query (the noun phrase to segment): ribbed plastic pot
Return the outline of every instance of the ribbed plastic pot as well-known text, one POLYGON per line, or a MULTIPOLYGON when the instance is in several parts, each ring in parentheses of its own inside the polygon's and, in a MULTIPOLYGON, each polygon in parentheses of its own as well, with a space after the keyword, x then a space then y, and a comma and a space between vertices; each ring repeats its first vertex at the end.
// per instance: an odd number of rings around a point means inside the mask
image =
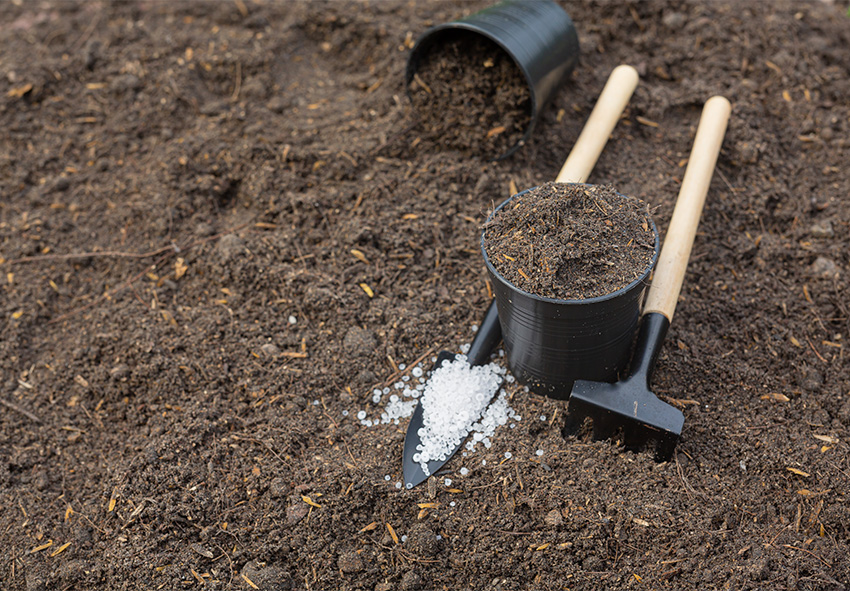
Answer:
MULTIPOLYGON (((650 220, 655 240, 655 248, 650 264, 632 283, 612 293, 582 300, 565 300, 543 297, 523 291, 506 280, 493 266, 484 248, 486 231, 481 235, 481 246, 487 270, 492 281, 508 366, 516 380, 535 393, 562 400, 568 399, 575 379, 614 382, 626 368, 632 343, 637 330, 643 296, 659 253, 660 241, 656 225, 650 220)), ((503 202, 490 216, 494 215, 524 191, 503 202)))
POLYGON ((559 85, 574 68, 578 61, 580 52, 577 33, 572 20, 564 10, 552 0, 507 0, 465 18, 435 26, 424 32, 416 42, 409 56, 406 69, 406 84, 408 88, 424 55, 444 40, 459 34, 481 35, 496 43, 511 57, 527 81, 531 95, 530 121, 521 139, 496 160, 506 158, 527 142, 544 108, 559 85))

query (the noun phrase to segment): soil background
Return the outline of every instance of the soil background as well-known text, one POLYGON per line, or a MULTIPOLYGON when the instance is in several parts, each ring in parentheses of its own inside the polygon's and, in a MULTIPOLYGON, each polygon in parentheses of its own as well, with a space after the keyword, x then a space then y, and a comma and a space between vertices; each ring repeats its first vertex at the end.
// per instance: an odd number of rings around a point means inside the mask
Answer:
POLYGON ((426 27, 481 9, 486 3, 345 2, 272 4, 238 0, 218 3, 7 2, 0 5, 0 372, 0 588, 12 590, 175 589, 846 589, 850 584, 850 386, 847 275, 850 270, 850 24, 846 2, 563 2, 579 30, 583 59, 545 113, 528 145, 499 163, 418 138, 402 83, 411 43, 426 27), (397 491, 405 424, 363 428, 352 415, 372 408, 370 389, 397 379, 396 366, 469 341, 490 297, 479 249, 480 224, 511 191, 553 180, 613 67, 630 62, 643 74, 640 85, 590 179, 650 202, 662 234, 669 219, 702 105, 714 93, 729 97, 733 111, 677 311, 655 374, 655 392, 683 406, 687 422, 674 462, 660 464, 608 442, 562 438, 563 404, 514 390, 512 404, 524 421, 496 433, 493 447, 446 465, 453 486, 397 491))

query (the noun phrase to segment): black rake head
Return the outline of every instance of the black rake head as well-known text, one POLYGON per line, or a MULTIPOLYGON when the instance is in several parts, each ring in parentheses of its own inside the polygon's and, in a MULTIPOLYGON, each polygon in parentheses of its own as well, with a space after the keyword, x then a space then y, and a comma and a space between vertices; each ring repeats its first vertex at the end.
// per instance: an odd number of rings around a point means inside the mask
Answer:
POLYGON ((621 432, 625 448, 631 451, 639 451, 649 446, 651 442, 655 443, 655 461, 662 462, 671 460, 684 423, 684 415, 680 410, 662 401, 647 388, 645 379, 636 376, 617 383, 597 382, 578 380, 574 383, 568 405, 566 422, 563 432, 565 436, 577 434, 587 418, 592 420, 593 440, 609 439, 621 432))

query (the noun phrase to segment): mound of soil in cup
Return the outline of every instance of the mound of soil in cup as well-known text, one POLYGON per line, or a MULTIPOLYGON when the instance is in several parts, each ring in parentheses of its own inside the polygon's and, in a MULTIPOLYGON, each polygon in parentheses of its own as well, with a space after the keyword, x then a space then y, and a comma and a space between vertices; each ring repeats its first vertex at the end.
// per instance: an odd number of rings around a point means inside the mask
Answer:
POLYGON ((506 279, 521 290, 540 296, 559 299, 580 300, 612 293, 628 285, 645 272, 654 255, 654 236, 646 203, 638 199, 621 196, 612 187, 577 184, 547 183, 516 196, 484 225, 484 248, 494 268, 506 279))
POLYGON ((530 123, 531 115, 531 94, 524 76, 510 56, 494 42, 486 38, 462 30, 447 36, 423 55, 409 88, 412 104, 420 119, 421 133, 425 139, 440 143, 443 147, 472 152, 491 158, 498 158, 520 141, 530 123))

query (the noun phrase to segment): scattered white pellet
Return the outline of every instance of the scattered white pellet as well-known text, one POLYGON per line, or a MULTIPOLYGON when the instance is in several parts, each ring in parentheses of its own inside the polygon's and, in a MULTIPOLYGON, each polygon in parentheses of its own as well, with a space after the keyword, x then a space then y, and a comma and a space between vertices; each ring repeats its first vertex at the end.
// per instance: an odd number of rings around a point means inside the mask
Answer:
POLYGON ((445 486, 451 486, 452 482, 452 480, 448 478, 447 477, 444 481, 445 486))
POLYGON ((541 415, 540 418, 541 421, 546 421, 546 415, 541 415))
POLYGON ((473 324, 471 328, 471 329, 473 333, 477 333, 477 332, 479 328, 477 324, 473 324))
POLYGON ((459 472, 463 476, 467 475, 469 472, 468 468, 464 467, 462 467, 459 472))
POLYGON ((384 476, 385 481, 389 481, 391 480, 391 476, 389 475, 385 475, 385 478, 384 476))
POLYGON ((436 540, 438 541, 442 540, 442 536, 439 534, 436 535, 436 540))
POLYGON ((452 501, 449 503, 450 507, 454 507, 456 506, 456 502, 454 501, 452 501))
POLYGON ((396 481, 395 486, 397 489, 401 489, 402 488, 402 484, 401 482, 397 482, 396 481))
POLYGON ((406 535, 402 535, 401 538, 402 543, 406 542, 408 538, 408 536, 406 535))
POLYGON ((357 418, 362 421, 363 419, 364 421, 367 415, 366 411, 362 410, 357 413, 357 418))
POLYGON ((288 318, 288 320, 289 324, 293 325, 296 324, 297 320, 295 316, 294 315, 290 315, 288 318))
POLYGON ((486 463, 486 459, 484 460, 482 460, 482 466, 486 465, 487 461, 486 463))
POLYGON ((400 371, 402 371, 406 369, 406 364, 402 363, 398 365, 399 372, 400 371))
POLYGON ((315 406, 318 406, 320 403, 320 401, 318 400, 314 400, 312 404, 315 406))
POLYGON ((345 417, 349 415, 349 411, 347 410, 343 410, 342 412, 342 416, 345 417))
POLYGON ((538 457, 539 457, 544 455, 544 451, 543 449, 539 449, 535 452, 538 457))
POLYGON ((504 455, 505 459, 511 459, 512 457, 512 456, 511 452, 505 452, 504 455))

